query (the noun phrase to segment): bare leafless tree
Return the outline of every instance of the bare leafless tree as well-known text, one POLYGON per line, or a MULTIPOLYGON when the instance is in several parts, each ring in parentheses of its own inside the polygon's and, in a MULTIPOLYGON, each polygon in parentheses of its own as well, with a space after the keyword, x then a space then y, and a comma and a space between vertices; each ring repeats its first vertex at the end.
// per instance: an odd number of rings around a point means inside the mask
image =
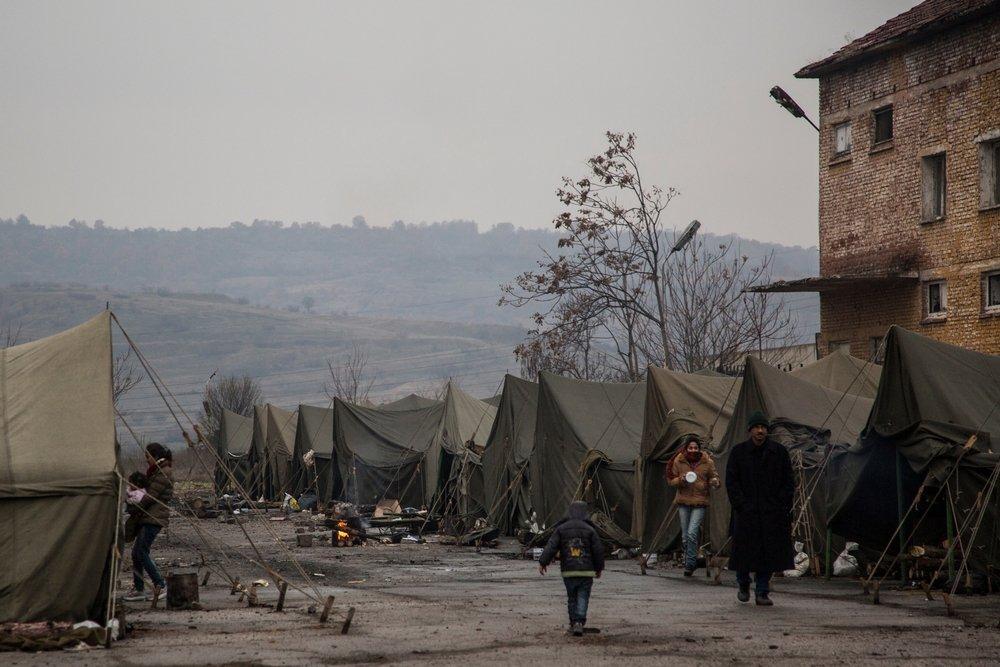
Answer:
POLYGON ((221 424, 221 419, 224 409, 248 417, 253 415, 254 406, 263 402, 262 390, 257 380, 245 375, 241 376, 231 375, 206 384, 203 393, 202 410, 199 416, 199 421, 204 434, 211 443, 216 442, 221 424))
POLYGON ((544 331, 534 329, 525 340, 515 348, 515 354, 520 362, 522 377, 536 381, 539 371, 545 370, 562 375, 590 381, 626 381, 634 378, 627 370, 630 355, 625 351, 604 343, 614 337, 607 334, 609 329, 596 308, 583 297, 577 296, 558 306, 555 311, 557 324, 544 331))
POLYGON ((143 378, 143 374, 132 355, 132 348, 127 348, 122 352, 118 353, 113 360, 112 376, 113 384, 113 399, 114 403, 117 407, 121 398, 141 383, 143 378))
POLYGON ((667 323, 671 367, 690 372, 706 367, 717 368, 736 365, 743 354, 752 352, 767 362, 774 350, 794 342, 796 320, 780 297, 749 291, 753 287, 771 282, 772 256, 753 263, 739 253, 732 240, 713 248, 707 248, 702 240, 691 243, 664 265, 663 273, 668 316, 667 323))
POLYGON ((0 349, 11 347, 18 344, 22 328, 22 324, 18 323, 16 324, 12 324, 0 325, 0 349))
POLYGON ((782 302, 744 291, 770 278, 770 259, 753 265, 744 257, 734 257, 732 243, 710 252, 701 243, 685 245, 679 258, 673 251, 676 237, 665 229, 664 213, 677 191, 644 184, 635 149, 635 136, 609 132, 607 149, 588 161, 588 174, 579 180, 565 179, 556 194, 567 209, 555 218, 554 227, 562 233, 559 256, 547 252, 534 271, 524 272, 502 288, 501 304, 522 307, 532 304, 541 308, 533 316, 534 326, 524 343, 515 350, 527 375, 543 368, 580 377, 602 376, 630 380, 641 379, 647 365, 689 369, 711 364, 751 343, 759 347, 782 339, 791 330, 782 302))
POLYGON ((375 380, 374 375, 370 375, 367 369, 369 358, 368 353, 357 345, 354 345, 351 352, 343 358, 342 362, 336 365, 332 359, 327 360, 330 377, 329 381, 324 385, 325 392, 330 399, 338 398, 349 403, 359 404, 367 401, 375 380))

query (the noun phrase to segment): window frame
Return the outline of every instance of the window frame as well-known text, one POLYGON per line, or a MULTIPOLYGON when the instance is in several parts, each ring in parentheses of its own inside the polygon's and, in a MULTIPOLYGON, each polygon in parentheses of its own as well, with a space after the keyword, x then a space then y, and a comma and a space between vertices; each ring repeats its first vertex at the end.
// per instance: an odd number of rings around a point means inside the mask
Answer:
POLYGON ((923 309, 925 321, 938 321, 946 319, 948 315, 948 291, 947 280, 941 279, 936 280, 930 280, 923 283, 923 309), (940 310, 932 312, 930 308, 931 304, 931 291, 932 287, 939 287, 939 292, 940 310))
POLYGON ((985 315, 1000 315, 1000 269, 996 269, 987 271, 982 274, 981 289, 981 295, 982 313, 985 315), (990 305, 990 284, 991 278, 996 278, 997 286, 997 304, 990 305))
POLYGON ((927 223, 943 220, 947 214, 947 151, 938 151, 921 157, 921 221, 927 223), (928 179, 936 177, 935 181, 928 182, 928 179), (933 194, 929 191, 933 189, 933 194))
POLYGON ((888 144, 892 142, 894 138, 894 108, 892 104, 889 104, 872 111, 872 144, 876 147, 888 144), (883 116, 888 113, 888 136, 880 139, 878 133, 880 115, 883 116))
POLYGON ((832 128, 833 134, 833 139, 832 143, 833 149, 833 153, 832 158, 836 160, 842 158, 849 156, 852 152, 853 148, 853 134, 851 121, 847 120, 834 124, 832 128), (842 128, 846 128, 846 139, 847 147, 842 151, 838 151, 838 136, 842 128))
POLYGON ((1000 137, 994 137, 987 140, 978 141, 980 177, 979 210, 987 210, 1000 207, 1000 137))

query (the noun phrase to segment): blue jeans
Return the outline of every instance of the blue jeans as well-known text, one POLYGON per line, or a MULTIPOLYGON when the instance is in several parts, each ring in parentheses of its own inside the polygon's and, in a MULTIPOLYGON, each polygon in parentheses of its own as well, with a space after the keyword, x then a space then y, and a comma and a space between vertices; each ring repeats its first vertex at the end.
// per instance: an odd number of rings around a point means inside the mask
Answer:
MULTIPOLYGON (((759 571, 754 573, 755 591, 756 595, 767 595, 769 591, 769 582, 773 573, 769 571, 759 571)), ((737 581, 740 587, 749 587, 750 581, 750 571, 737 571, 737 581)))
POLYGON ((162 589, 165 583, 150 555, 151 546, 161 529, 159 525, 141 524, 138 529, 132 550, 133 577, 135 589, 141 592, 144 588, 143 575, 144 571, 149 574, 150 578, 155 586, 162 589))
POLYGON ((579 576, 581 577, 563 577, 567 593, 567 603, 569 618, 571 624, 576 622, 585 623, 593 581, 592 577, 579 576))
POLYGON ((679 505, 678 510, 680 521, 682 542, 685 555, 685 569, 691 571, 696 570, 699 541, 699 533, 706 511, 706 507, 696 507, 679 505))

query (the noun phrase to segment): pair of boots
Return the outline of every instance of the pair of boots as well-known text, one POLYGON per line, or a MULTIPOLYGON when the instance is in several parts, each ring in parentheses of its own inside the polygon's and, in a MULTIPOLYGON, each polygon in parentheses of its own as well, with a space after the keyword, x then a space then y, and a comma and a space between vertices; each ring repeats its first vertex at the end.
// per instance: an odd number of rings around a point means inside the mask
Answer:
POLYGON ((570 631, 573 636, 579 637, 584 634, 584 629, 585 621, 573 621, 570 625, 570 631))
MULTIPOLYGON (((760 606, 773 606, 773 602, 769 597, 768 593, 755 593, 755 603, 760 606)), ((749 601, 750 594, 749 585, 744 586, 740 584, 737 597, 739 601, 744 603, 749 601)))

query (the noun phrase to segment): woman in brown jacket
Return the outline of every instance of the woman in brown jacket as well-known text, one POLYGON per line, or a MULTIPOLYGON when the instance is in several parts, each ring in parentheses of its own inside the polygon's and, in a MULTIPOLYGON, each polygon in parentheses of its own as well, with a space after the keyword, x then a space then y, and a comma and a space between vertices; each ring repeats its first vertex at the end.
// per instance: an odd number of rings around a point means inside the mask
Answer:
POLYGON ((676 489, 675 503, 678 507, 685 560, 684 576, 691 576, 697 565, 698 541, 699 531, 710 501, 709 488, 719 488, 721 482, 712 459, 707 452, 702 451, 700 441, 694 437, 687 441, 684 447, 670 462, 667 468, 667 483, 676 489))
POLYGON ((169 504, 173 496, 172 453, 169 448, 154 442, 146 446, 145 453, 149 466, 146 475, 148 482, 146 489, 146 494, 138 504, 138 528, 132 551, 133 577, 134 583, 132 590, 125 596, 124 600, 140 600, 149 599, 144 590, 143 572, 148 574, 154 586, 154 594, 164 591, 165 583, 150 554, 151 547, 160 530, 169 524, 169 504))

